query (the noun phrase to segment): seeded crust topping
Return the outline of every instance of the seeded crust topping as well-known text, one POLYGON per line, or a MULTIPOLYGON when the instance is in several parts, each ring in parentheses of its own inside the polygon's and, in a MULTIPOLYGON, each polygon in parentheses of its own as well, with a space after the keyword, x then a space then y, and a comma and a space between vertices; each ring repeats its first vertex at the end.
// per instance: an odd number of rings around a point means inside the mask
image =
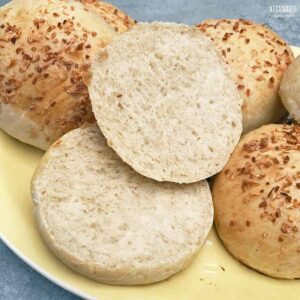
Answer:
POLYGON ((237 87, 241 94, 245 99, 250 98, 252 93, 250 84, 248 71, 252 74, 253 80, 265 85, 271 90, 277 90, 282 76, 286 68, 293 61, 293 55, 288 48, 287 44, 279 37, 266 27, 244 19, 234 19, 230 20, 223 19, 219 20, 208 20, 196 26, 212 40, 220 51, 227 64, 235 66, 237 70, 233 69, 237 87), (239 56, 244 56, 247 51, 252 59, 246 62, 239 61, 239 56), (240 42, 247 46, 241 48, 235 46, 240 42), (253 41, 250 37, 256 30, 256 36, 253 41), (244 66, 244 70, 241 70, 237 66, 242 63, 244 66), (274 72, 278 75, 276 77, 272 76, 274 72), (248 68, 247 73, 241 73, 245 72, 245 68, 248 68), (235 42, 231 42, 234 38, 235 42))
MULTIPOLYGON (((280 229, 278 233, 278 241, 281 242, 285 240, 287 234, 292 234, 297 233, 300 229, 299 220, 294 220, 295 213, 294 210, 300 211, 300 166, 292 158, 294 154, 300 151, 300 126, 296 125, 282 125, 282 127, 276 127, 271 134, 263 133, 260 139, 255 139, 243 144, 240 154, 244 164, 234 169, 227 168, 223 171, 227 179, 232 181, 237 180, 242 182, 240 187, 245 196, 243 197, 245 205, 256 202, 259 209, 259 218, 267 220, 275 224, 280 223, 280 229)), ((235 226, 235 220, 231 220, 229 226, 235 226)), ((245 226, 252 226, 248 221, 245 226)))
POLYGON ((86 84, 89 78, 89 70, 93 53, 98 49, 106 46, 111 38, 107 32, 102 35, 90 28, 86 28, 77 18, 78 10, 83 8, 75 2, 80 2, 84 5, 83 9, 99 15, 110 25, 114 32, 122 32, 131 27, 134 23, 128 16, 111 5, 98 1, 85 0, 73 2, 66 0, 49 1, 41 9, 34 11, 34 14, 29 11, 22 11, 23 25, 18 21, 14 24, 14 16, 9 9, 0 9, 0 47, 3 54, 2 61, 0 65, 0 103, 7 104, 26 112, 29 117, 39 124, 46 127, 51 123, 52 127, 59 126, 57 130, 64 133, 79 126, 85 122, 95 122, 93 116, 86 84), (53 12, 53 6, 57 5, 57 9, 53 12), (61 116, 58 116, 57 110, 61 112, 61 116))
MULTIPOLYGON (((74 22, 76 17, 70 18, 66 17, 63 21, 59 21, 54 25, 48 25, 46 21, 47 13, 47 9, 40 14, 46 19, 38 18, 34 19, 30 27, 29 32, 25 42, 26 44, 17 42, 22 35, 21 29, 10 23, 2 24, 0 34, 0 41, 6 41, 2 44, 2 48, 7 47, 6 43, 13 43, 9 47, 14 49, 15 54, 6 67, 10 71, 2 76, 1 85, 0 102, 13 104, 20 88, 29 81, 32 85, 36 85, 40 81, 49 77, 49 69, 55 65, 59 70, 62 77, 69 78, 68 83, 65 88, 65 92, 72 96, 77 103, 82 115, 87 113, 89 97, 84 81, 84 76, 86 76, 90 65, 90 58, 91 46, 88 42, 88 37, 93 34, 83 29, 79 31, 80 24, 74 22), (67 59, 66 54, 76 56, 76 62, 72 60, 67 59)), ((46 112, 50 107, 42 107, 39 105, 45 95, 41 95, 30 98, 28 102, 28 110, 33 112, 40 108, 46 112)), ((77 115, 74 120, 68 120, 74 123, 74 126, 80 126, 83 120, 77 115)), ((55 100, 49 105, 53 108, 56 104, 55 100)), ((53 13, 54 18, 60 15, 57 13, 53 13)), ((44 123, 48 124, 49 120, 45 118, 44 123)), ((88 120, 92 119, 91 110, 88 120)))

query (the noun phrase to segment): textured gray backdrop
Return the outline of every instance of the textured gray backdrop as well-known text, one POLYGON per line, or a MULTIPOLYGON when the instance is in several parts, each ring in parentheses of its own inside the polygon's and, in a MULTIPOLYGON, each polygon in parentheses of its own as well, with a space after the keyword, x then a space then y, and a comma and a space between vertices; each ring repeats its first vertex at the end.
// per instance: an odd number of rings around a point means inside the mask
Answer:
MULTIPOLYGON (((192 24, 198 23, 207 18, 248 18, 258 22, 267 24, 293 45, 300 46, 300 0, 287 0, 277 1, 255 0, 250 1, 236 0, 111 0, 110 2, 123 9, 130 15, 139 21, 152 21, 157 20, 177 22, 192 24), (296 13, 278 15, 273 10, 277 8, 269 7, 277 4, 287 4, 296 6, 296 13)), ((60 299, 65 300, 78 298, 63 290, 44 278, 29 267, 18 258, 0 241, 0 299, 7 300, 29 299, 35 300, 60 299)), ((1 6, 8 1, 0 0, 1 6)))

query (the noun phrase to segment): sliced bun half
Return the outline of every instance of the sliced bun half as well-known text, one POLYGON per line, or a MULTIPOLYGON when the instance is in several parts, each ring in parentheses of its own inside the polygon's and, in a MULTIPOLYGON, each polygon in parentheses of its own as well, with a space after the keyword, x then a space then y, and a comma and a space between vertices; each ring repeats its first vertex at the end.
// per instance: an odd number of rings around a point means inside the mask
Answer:
POLYGON ((147 284, 163 280, 187 267, 205 241, 213 221, 213 209, 210 191, 206 180, 190 185, 180 185, 172 183, 159 183, 140 175, 120 160, 113 150, 108 147, 104 138, 96 126, 75 130, 67 134, 55 143, 49 150, 36 171, 32 183, 32 196, 35 207, 35 214, 41 234, 52 251, 66 264, 78 272, 98 281, 113 284, 128 285, 147 284))
POLYGON ((140 23, 128 32, 116 39, 100 53, 99 58, 92 66, 92 78, 89 89, 93 110, 98 123, 109 144, 123 160, 143 175, 159 181, 168 181, 182 183, 194 182, 210 177, 222 169, 239 138, 242 130, 241 100, 225 64, 217 52, 212 42, 195 28, 184 25, 167 23, 140 23))

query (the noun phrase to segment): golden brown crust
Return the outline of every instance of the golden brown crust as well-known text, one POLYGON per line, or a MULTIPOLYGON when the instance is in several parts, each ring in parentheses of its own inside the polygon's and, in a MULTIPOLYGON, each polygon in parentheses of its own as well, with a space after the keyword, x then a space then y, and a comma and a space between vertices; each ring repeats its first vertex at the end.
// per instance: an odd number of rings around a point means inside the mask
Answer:
POLYGON ((287 67, 293 61, 293 54, 290 48, 282 38, 265 26, 243 19, 209 19, 196 26, 205 34, 210 37, 231 69, 239 91, 244 100, 243 110, 244 124, 244 133, 248 132, 265 124, 275 122, 283 116, 285 112, 278 95, 278 91, 281 79, 287 67))
MULTIPOLYGON (((45 148, 63 134, 81 125, 85 122, 94 122, 90 101, 85 83, 88 77, 91 59, 97 50, 105 46, 116 34, 116 27, 119 32, 126 31, 134 22, 122 12, 103 2, 89 1, 73 1, 67 0, 57 1, 21 1, 17 0, 1 8, 0 13, 0 60, 0 105, 7 105, 15 111, 15 115, 27 118, 36 123, 39 129, 35 133, 37 140, 42 138, 38 136, 47 135, 45 148)), ((17 138, 22 139, 21 131, 17 138)))
POLYGON ((91 9, 96 11, 111 27, 113 27, 116 32, 121 33, 126 31, 132 27, 132 26, 137 22, 133 20, 127 15, 122 11, 118 9, 114 6, 108 3, 102 1, 96 0, 80 0, 81 4, 82 3, 88 8, 90 7, 91 9))
POLYGON ((215 221, 218 233, 227 248, 233 255, 246 264, 262 272, 274 277, 287 278, 300 278, 300 153, 300 126, 292 125, 266 125, 244 136, 233 153, 229 161, 223 170, 215 179, 212 190, 215 209, 215 221))

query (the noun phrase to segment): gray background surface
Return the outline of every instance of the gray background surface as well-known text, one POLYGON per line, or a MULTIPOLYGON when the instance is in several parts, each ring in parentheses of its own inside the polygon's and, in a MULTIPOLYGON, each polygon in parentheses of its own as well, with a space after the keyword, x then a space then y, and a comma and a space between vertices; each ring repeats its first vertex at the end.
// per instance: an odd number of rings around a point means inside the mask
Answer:
MULTIPOLYGON (((157 20, 196 24, 207 18, 237 18, 239 17, 251 19, 261 23, 265 23, 271 27, 291 44, 300 46, 300 0, 264 1, 254 0, 250 1, 234 0, 128 0, 111 0, 112 3, 124 10, 130 15, 138 21, 152 21, 157 20), (297 10, 295 14, 290 14, 276 15, 276 13, 270 12, 270 5, 275 5, 278 4, 284 4, 295 5, 297 10)), ((33 270, 17 257, 0 241, 0 300, 13 299, 13 300, 20 299, 60 299, 65 300, 78 298, 56 286, 33 270)), ((0 0, 1 6, 8 1, 0 0)))

